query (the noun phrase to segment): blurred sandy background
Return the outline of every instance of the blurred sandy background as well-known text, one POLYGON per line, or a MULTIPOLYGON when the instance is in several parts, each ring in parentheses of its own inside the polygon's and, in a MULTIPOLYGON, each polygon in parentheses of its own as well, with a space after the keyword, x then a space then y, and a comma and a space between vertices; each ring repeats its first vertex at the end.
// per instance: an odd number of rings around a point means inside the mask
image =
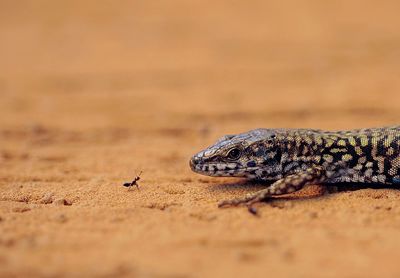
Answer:
POLYGON ((226 133, 235 133, 261 127, 309 127, 327 129, 339 129, 398 124, 400 120, 400 22, 398 1, 112 1, 4 1, 0 2, 0 277, 126 276, 135 277, 348 277, 398 277, 400 273, 400 191, 395 189, 367 189, 322 195, 323 188, 312 185, 292 200, 282 199, 259 205, 260 217, 251 216, 244 208, 217 209, 217 201, 261 189, 262 185, 249 185, 237 180, 202 177, 191 172, 188 166, 190 156, 226 133), (127 191, 121 184, 132 179, 139 170, 143 170, 140 190, 127 191))

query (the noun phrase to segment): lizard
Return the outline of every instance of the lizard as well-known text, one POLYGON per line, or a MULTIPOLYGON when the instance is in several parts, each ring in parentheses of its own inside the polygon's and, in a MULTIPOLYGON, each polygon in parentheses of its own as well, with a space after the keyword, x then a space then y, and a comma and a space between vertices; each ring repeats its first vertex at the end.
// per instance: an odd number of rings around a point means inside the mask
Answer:
POLYGON ((392 185, 400 185, 400 125, 391 127, 373 128, 339 131, 326 131, 314 129, 257 129, 235 135, 228 135, 224 136, 211 146, 197 153, 191 158, 189 163, 192 170, 197 173, 215 177, 240 177, 265 182, 266 188, 256 192, 237 198, 220 202, 219 207, 247 204, 250 211, 253 204, 264 201, 273 196, 287 194, 297 191, 310 184, 324 184, 349 183, 392 185))

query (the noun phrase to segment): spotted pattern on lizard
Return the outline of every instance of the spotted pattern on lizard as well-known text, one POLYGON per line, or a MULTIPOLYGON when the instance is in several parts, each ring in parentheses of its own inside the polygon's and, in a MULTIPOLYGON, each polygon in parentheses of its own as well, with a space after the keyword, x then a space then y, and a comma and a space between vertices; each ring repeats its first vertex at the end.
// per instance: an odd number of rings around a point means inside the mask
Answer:
POLYGON ((400 184, 400 125, 395 127, 375 128, 333 132, 308 129, 258 129, 236 135, 227 135, 218 140, 215 144, 193 156, 190 161, 190 166, 193 171, 207 176, 226 177, 240 177, 272 183, 266 189, 235 199, 221 202, 219 206, 236 205, 243 203, 251 204, 265 200, 270 196, 286 194, 302 189, 305 185, 321 183, 329 184, 340 183, 368 183, 389 185, 400 184))

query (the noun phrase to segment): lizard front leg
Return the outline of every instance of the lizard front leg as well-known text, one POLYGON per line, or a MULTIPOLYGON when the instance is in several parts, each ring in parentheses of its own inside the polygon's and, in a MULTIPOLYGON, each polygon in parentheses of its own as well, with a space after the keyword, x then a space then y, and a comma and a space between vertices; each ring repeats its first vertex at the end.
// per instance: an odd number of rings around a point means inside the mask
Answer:
POLYGON ((264 200, 271 196, 277 195, 281 195, 291 193, 297 191, 301 189, 306 185, 318 183, 323 182, 328 178, 324 169, 320 167, 316 166, 295 174, 287 176, 275 182, 267 188, 254 193, 250 193, 243 197, 223 201, 218 204, 218 207, 229 206, 236 206, 243 203, 250 205, 264 200))

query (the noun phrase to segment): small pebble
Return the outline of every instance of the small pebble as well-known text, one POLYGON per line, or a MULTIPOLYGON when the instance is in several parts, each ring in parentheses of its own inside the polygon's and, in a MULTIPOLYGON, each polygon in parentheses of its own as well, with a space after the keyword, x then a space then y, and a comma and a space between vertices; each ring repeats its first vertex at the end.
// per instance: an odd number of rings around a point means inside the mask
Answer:
POLYGON ((50 192, 48 193, 47 193, 41 198, 39 202, 42 204, 51 204, 53 201, 53 196, 54 194, 50 192))
POLYGON ((16 207, 12 209, 13 212, 17 212, 21 213, 26 212, 31 210, 30 208, 26 207, 16 207))
POLYGON ((57 199, 53 201, 53 204, 59 206, 64 206, 62 205, 69 206, 73 204, 69 201, 63 198, 59 198, 61 199, 57 199))
POLYGON ((23 195, 25 196, 21 196, 16 199, 17 202, 21 202, 28 203, 30 202, 31 197, 27 195, 23 195))

